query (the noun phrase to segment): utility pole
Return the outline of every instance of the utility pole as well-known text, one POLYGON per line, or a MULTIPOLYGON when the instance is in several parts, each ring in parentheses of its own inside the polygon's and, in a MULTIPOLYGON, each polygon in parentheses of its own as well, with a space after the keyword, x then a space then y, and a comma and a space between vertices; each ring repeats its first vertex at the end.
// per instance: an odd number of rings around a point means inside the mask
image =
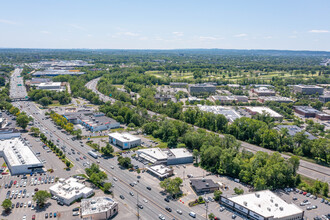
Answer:
POLYGON ((206 214, 205 219, 207 220, 208 218, 208 202, 205 202, 206 210, 206 214))

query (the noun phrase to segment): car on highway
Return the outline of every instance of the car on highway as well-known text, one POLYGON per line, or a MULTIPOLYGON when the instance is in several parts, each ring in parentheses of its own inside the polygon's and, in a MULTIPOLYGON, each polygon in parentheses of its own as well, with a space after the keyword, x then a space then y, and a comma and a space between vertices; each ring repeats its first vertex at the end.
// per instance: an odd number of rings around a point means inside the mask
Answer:
POLYGON ((151 190, 151 187, 147 186, 146 188, 149 190, 151 190))
POLYGON ((112 180, 117 181, 117 178, 115 177, 112 178, 114 179, 112 180))
POLYGON ((133 196, 134 196, 134 193, 133 192, 129 192, 130 195, 133 196))
POLYGON ((169 207, 165 207, 165 208, 168 212, 172 212, 172 209, 169 207))
POLYGON ((141 209, 143 209, 143 205, 141 204, 137 204, 137 207, 141 209))
POLYGON ((126 198, 122 195, 118 196, 122 199, 124 199, 126 198))
POLYGON ((181 215, 182 215, 182 211, 181 210, 177 210, 176 212, 181 215))
POLYGON ((161 214, 159 214, 159 219, 164 220, 165 220, 165 217, 161 214))
POLYGON ((164 198, 164 201, 169 202, 171 201, 167 198, 164 198))
POLYGON ((78 216, 79 214, 79 212, 73 212, 72 216, 73 215, 74 216, 78 216))

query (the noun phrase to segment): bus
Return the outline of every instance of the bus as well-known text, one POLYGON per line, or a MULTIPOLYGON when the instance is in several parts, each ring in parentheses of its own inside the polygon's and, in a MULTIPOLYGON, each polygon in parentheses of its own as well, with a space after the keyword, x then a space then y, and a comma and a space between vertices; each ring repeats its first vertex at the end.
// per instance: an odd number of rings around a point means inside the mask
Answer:
POLYGON ((93 157, 93 158, 98 159, 98 155, 92 151, 89 151, 88 154, 93 157))

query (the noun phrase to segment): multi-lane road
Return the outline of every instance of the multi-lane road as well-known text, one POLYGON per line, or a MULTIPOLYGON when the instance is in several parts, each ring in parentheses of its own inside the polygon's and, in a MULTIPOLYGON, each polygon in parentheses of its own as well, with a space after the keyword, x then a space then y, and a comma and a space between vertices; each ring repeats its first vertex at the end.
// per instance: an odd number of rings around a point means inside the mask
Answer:
MULTIPOLYGON (((313 179, 317 179, 322 181, 327 182, 330 184, 330 168, 313 163, 304 160, 300 160, 300 165, 298 171, 298 173, 305 176, 313 179)), ((97 82, 98 82, 100 78, 97 78, 92 80, 85 85, 88 89, 90 89, 94 92, 99 95, 100 99, 104 101, 105 102, 109 101, 113 103, 117 100, 104 95, 97 90, 97 82)), ((273 153, 274 151, 257 146, 246 142, 240 141, 242 147, 247 150, 254 152, 261 151, 269 153, 273 153)), ((148 114, 152 116, 153 115, 157 115, 159 114, 151 111, 148 111, 148 114)), ((280 154, 285 158, 289 158, 290 157, 284 154, 280 154)), ((168 119, 175 120, 175 119, 167 117, 168 119)), ((199 127, 193 126, 197 129, 199 127)), ((221 134, 218 136, 223 137, 221 134)), ((213 131, 208 131, 211 132, 213 131)))
POLYGON ((24 85, 23 79, 20 75, 22 71, 22 69, 18 68, 16 68, 12 74, 11 76, 10 85, 10 97, 12 100, 21 99, 25 99, 27 95, 26 89, 24 85))
MULTIPOLYGON (((149 190, 145 187, 149 186, 142 178, 133 188, 129 184, 137 181, 137 178, 135 174, 120 168, 117 164, 116 159, 106 159, 102 158, 97 159, 100 161, 99 165, 108 175, 114 186, 114 193, 115 199, 124 205, 130 208, 132 212, 136 214, 139 212, 141 219, 157 219, 160 214, 164 215, 166 219, 189 219, 188 213, 191 211, 187 206, 175 201, 170 201, 168 204, 164 199, 165 197, 160 194, 160 190, 155 187, 149 190), (143 205, 144 209, 137 209, 137 202, 139 196, 139 204, 143 205), (165 209, 166 205, 172 208, 173 212, 167 212, 165 209), (178 209, 184 213, 180 216, 176 211, 178 209), (124 195, 125 199, 123 200, 119 198, 120 195, 124 195), (134 196, 130 196, 129 192, 133 192, 134 196), (142 200, 147 200, 147 203, 142 200)), ((45 118, 44 111, 38 108, 33 102, 27 101, 18 101, 13 104, 28 113, 27 114, 32 116, 46 136, 50 139, 59 139, 60 141, 59 146, 65 145, 67 152, 73 149, 81 155, 74 154, 66 155, 72 162, 82 170, 84 169, 83 163, 89 162, 90 163, 95 163, 98 161, 87 154, 92 149, 85 144, 83 148, 79 142, 80 141, 73 141, 70 136, 59 131, 51 120, 45 118), (85 156, 85 160, 76 161, 76 157, 82 157, 85 156)), ((196 219, 204 219, 204 217, 197 215, 196 219)), ((17 83, 12 86, 17 86, 17 83)))

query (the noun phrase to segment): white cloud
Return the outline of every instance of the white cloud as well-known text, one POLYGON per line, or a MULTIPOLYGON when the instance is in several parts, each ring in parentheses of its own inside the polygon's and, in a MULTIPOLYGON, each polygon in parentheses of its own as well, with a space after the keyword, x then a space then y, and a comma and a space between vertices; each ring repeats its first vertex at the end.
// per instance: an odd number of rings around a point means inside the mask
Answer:
POLYGON ((313 33, 329 33, 330 31, 328 30, 311 30, 308 32, 313 33))
POLYGON ((202 40, 217 40, 217 38, 216 37, 204 36, 200 36, 199 39, 202 40))
POLYGON ((172 32, 172 34, 174 34, 176 36, 180 37, 184 35, 184 33, 182 32, 172 32))
POLYGON ((246 37, 248 35, 244 33, 242 33, 240 34, 234 35, 234 37, 246 37))
POLYGON ((85 31, 86 29, 84 27, 74 24, 69 24, 69 26, 79 30, 81 30, 85 31))
POLYGON ((48 31, 40 31, 40 33, 45 34, 50 34, 50 32, 48 31))
POLYGON ((140 36, 140 34, 132 32, 119 32, 114 35, 119 36, 129 36, 133 37, 140 36))
POLYGON ((6 24, 15 25, 18 23, 10 20, 0 19, 0 23, 6 24))

